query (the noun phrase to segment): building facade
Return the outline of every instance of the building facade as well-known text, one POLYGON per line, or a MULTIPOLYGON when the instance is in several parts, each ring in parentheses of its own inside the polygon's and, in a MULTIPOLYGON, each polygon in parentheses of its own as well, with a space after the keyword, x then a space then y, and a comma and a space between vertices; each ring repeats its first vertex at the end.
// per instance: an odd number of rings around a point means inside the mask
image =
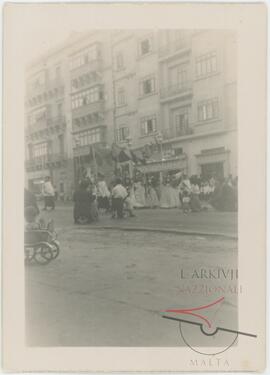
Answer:
POLYGON ((153 30, 121 30, 112 32, 100 31, 76 35, 63 45, 31 65, 27 72, 26 115, 26 167, 28 184, 33 184, 47 174, 52 176, 53 181, 60 193, 70 194, 82 169, 95 172, 100 168, 106 175, 112 168, 111 162, 98 164, 96 151, 100 148, 110 150, 113 143, 137 151, 148 147, 152 150, 145 163, 139 163, 136 167, 144 173, 173 173, 181 171, 189 175, 200 174, 206 176, 224 177, 237 174, 237 103, 236 38, 235 33, 229 31, 153 30))

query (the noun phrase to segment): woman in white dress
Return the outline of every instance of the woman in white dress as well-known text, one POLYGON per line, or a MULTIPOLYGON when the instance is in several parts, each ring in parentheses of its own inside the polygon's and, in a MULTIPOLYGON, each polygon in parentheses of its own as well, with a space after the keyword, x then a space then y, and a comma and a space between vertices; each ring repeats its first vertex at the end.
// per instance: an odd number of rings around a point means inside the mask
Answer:
POLYGON ((173 190, 170 183, 170 179, 168 178, 167 178, 161 187, 161 191, 160 208, 173 208, 175 204, 175 199, 173 190))
POLYGON ((154 208, 159 207, 159 202, 157 194, 155 189, 154 186, 153 178, 149 178, 147 181, 146 190, 146 207, 150 208, 154 208))
POLYGON ((145 189, 141 181, 138 181, 134 183, 134 191, 135 203, 134 207, 140 208, 144 208, 146 206, 145 195, 145 189))
POLYGON ((171 186, 172 202, 173 208, 179 208, 181 206, 179 194, 180 193, 178 180, 174 177, 173 177, 171 182, 171 186))

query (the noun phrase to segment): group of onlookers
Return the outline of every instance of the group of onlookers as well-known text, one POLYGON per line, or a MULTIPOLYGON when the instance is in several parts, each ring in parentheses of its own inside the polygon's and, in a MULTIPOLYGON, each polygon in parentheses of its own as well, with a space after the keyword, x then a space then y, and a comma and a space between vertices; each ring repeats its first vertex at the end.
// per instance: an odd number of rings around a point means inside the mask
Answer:
MULTIPOLYGON (((196 176, 189 177, 184 174, 167 175, 161 183, 154 175, 150 176, 138 175, 133 179, 127 176, 122 178, 115 176, 108 185, 103 174, 99 174, 96 181, 93 179, 85 177, 79 182, 78 187, 73 195, 74 207, 74 220, 77 224, 83 216, 85 222, 97 221, 100 213, 106 213, 110 214, 112 218, 123 218, 124 216, 135 217, 134 209, 145 208, 181 208, 184 213, 194 212, 198 212, 212 207, 221 211, 237 211, 237 178, 229 177, 225 179, 219 179, 212 177, 207 179, 196 176)), ((55 209, 55 190, 52 184, 50 177, 46 177, 43 186, 42 191, 44 199, 44 211, 48 208, 55 209)), ((25 193, 25 201, 28 206, 34 206, 37 212, 38 210, 37 204, 33 202, 33 195, 26 190, 25 193)), ((34 215, 33 211, 29 210, 29 216, 34 215)))

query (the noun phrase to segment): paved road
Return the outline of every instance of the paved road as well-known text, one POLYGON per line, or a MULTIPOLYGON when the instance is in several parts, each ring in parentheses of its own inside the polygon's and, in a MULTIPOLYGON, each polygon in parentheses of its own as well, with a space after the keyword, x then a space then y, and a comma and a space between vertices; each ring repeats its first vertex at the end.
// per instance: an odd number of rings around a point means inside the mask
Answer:
MULTIPOLYGON (((194 307, 212 302, 221 297, 225 296, 216 319, 216 324, 234 328, 237 320, 237 298, 233 288, 237 282, 223 277, 216 280, 190 277, 195 270, 224 268, 224 270, 237 268, 237 244, 236 240, 211 237, 153 233, 103 230, 98 230, 72 226, 70 208, 59 208, 54 215, 58 221, 58 226, 62 228, 60 232, 61 252, 60 257, 46 266, 26 266, 26 331, 28 344, 40 346, 172 346, 183 345, 177 323, 161 318, 161 312, 165 309, 194 307), (181 277, 181 268, 186 274, 181 277)), ((180 212, 169 211, 163 215, 179 215, 179 221, 192 220, 197 221, 200 214, 183 218, 180 212)), ((150 211, 138 212, 138 223, 142 224, 141 215, 150 218, 150 211)), ((212 319, 218 310, 214 309, 208 317, 212 319)), ((156 210, 155 218, 162 214, 156 210)), ((229 221, 227 215, 222 215, 225 220, 229 221)), ((212 217, 211 224, 215 221, 212 217)))
MULTIPOLYGON (((237 213, 210 211, 205 211, 198 213, 191 213, 187 215, 183 213, 180 209, 140 209, 135 210, 136 218, 130 218, 122 220, 112 220, 109 215, 101 215, 98 223, 89 225, 89 228, 99 227, 130 228, 142 228, 140 229, 151 228, 157 230, 161 229, 188 232, 220 234, 237 237, 237 213)), ((72 206, 70 204, 66 205, 62 205, 57 207, 55 212, 45 214, 54 217, 56 226, 59 229, 69 226, 73 226, 72 206)))

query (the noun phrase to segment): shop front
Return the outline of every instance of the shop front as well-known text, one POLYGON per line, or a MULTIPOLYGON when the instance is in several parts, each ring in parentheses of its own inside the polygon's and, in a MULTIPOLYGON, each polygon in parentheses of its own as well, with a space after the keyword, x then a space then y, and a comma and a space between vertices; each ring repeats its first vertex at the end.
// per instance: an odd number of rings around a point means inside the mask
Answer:
POLYGON ((199 173, 203 178, 208 179, 212 177, 219 179, 222 179, 230 174, 230 165, 229 161, 230 151, 226 149, 222 147, 220 148, 206 150, 202 150, 200 154, 196 155, 198 167, 199 167, 199 173))

